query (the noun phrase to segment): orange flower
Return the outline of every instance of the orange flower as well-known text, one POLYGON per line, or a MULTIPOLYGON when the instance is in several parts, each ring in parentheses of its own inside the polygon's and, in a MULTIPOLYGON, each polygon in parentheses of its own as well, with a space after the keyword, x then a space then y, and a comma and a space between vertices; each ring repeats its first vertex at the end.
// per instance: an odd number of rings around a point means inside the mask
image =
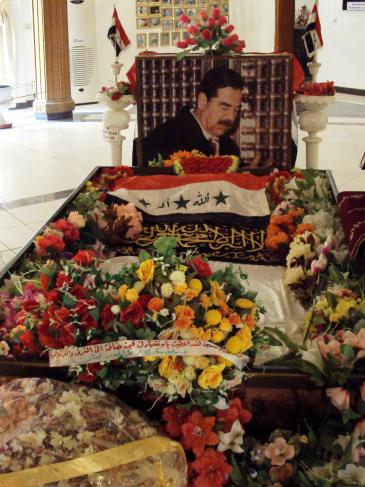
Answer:
POLYGON ((189 328, 192 324, 192 320, 187 317, 183 315, 181 315, 175 320, 174 324, 174 328, 181 330, 189 328))
POLYGON ((195 318, 195 313, 193 309, 189 306, 181 305, 179 305, 175 307, 175 311, 176 315, 178 318, 182 316, 192 320, 195 318))
POLYGON ((292 219, 294 220, 296 218, 300 217, 304 215, 304 209, 302 208, 294 208, 288 212, 288 216, 292 219))
POLYGON ((153 297, 155 298, 150 299, 148 303, 148 308, 150 311, 154 311, 158 312, 163 308, 164 304, 163 300, 162 299, 158 297, 153 297))
POLYGON ((193 299, 198 296, 199 292, 196 290, 189 288, 188 287, 185 294, 187 301, 191 301, 193 299))
POLYGON ((251 330, 255 328, 256 324, 256 322, 255 315, 251 313, 247 315, 246 315, 243 320, 244 322, 251 330))
POLYGON ((314 228, 312 224, 308 223, 302 223, 298 225, 296 230, 295 235, 299 235, 304 233, 307 231, 313 232, 314 228))
POLYGON ((229 322, 233 325, 237 325, 241 324, 241 319, 238 313, 234 312, 230 314, 228 318, 229 322))

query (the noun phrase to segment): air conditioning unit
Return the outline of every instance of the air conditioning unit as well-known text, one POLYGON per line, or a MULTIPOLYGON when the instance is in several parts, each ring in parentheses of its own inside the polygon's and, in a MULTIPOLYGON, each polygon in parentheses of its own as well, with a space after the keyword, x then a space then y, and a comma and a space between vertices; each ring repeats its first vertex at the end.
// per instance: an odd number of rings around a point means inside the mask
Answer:
POLYGON ((91 103, 96 102, 96 94, 98 90, 97 81, 96 40, 95 5, 95 0, 68 0, 68 23, 69 45, 70 78, 71 80, 71 95, 76 104, 91 103))

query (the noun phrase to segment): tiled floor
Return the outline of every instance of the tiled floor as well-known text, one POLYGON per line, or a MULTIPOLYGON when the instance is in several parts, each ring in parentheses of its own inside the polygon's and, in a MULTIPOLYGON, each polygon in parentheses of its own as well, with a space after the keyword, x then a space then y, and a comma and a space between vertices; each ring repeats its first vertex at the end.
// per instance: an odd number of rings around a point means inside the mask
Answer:
MULTIPOLYGON (((109 160, 109 147, 102 139, 102 108, 96 104, 76 108, 74 122, 59 121, 55 122, 36 121, 31 109, 11 111, 6 113, 6 118, 14 123, 12 129, 0 130, 0 268, 11 259, 63 202, 64 191, 72 189, 79 185, 96 165, 107 165, 109 160)), ((365 190, 365 171, 360 170, 359 163, 365 151, 365 97, 338 94, 336 104, 330 108, 329 126, 322 134, 323 141, 320 146, 320 168, 332 170, 339 191, 348 190, 365 190)), ((126 138, 123 148, 123 162, 130 165, 132 154, 132 143, 135 125, 133 112, 130 127, 124 133, 126 138)), ((299 142, 297 163, 299 167, 305 168, 305 143, 301 140, 307 133, 299 133, 299 142)))

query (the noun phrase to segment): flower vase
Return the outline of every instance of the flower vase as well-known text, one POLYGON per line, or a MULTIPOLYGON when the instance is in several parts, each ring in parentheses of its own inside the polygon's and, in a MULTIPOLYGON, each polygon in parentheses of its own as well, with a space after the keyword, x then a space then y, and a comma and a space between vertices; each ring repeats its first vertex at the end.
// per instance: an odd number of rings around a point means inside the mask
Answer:
POLYGON ((110 144, 111 165, 116 166, 122 164, 122 145, 125 137, 121 135, 121 131, 127 129, 129 125, 130 117, 130 113, 124 109, 128 106, 131 105, 134 101, 133 95, 122 95, 118 100, 112 100, 106 93, 98 93, 97 100, 103 104, 106 109, 103 115, 103 140, 110 144))
POLYGON ((306 109, 299 115, 299 125, 302 130, 308 132, 308 136, 304 137, 303 139, 306 144, 306 168, 318 169, 318 165, 319 143, 323 140, 316 134, 319 132, 325 130, 328 122, 327 114, 322 111, 330 104, 335 102, 335 95, 325 96, 315 96, 298 94, 295 98, 296 102, 301 104, 306 109))

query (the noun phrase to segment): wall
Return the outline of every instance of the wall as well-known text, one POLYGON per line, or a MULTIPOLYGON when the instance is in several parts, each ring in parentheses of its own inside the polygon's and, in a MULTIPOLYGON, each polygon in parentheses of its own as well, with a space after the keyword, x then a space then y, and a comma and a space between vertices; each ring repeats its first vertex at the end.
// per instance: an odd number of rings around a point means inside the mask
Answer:
MULTIPOLYGON (((113 76, 109 65, 114 61, 114 52, 110 42, 106 37, 111 21, 112 11, 115 3, 122 24, 131 41, 131 45, 120 54, 119 60, 124 66, 121 73, 123 78, 126 72, 133 63, 135 55, 141 50, 136 48, 136 23, 135 0, 95 0, 96 36, 98 71, 98 79, 99 85, 109 85, 113 83, 113 76)), ((236 26, 236 32, 241 38, 246 40, 246 51, 259 52, 271 52, 274 48, 275 22, 275 0, 230 0, 230 22, 236 26)), ((155 48, 155 52, 177 52, 177 48, 155 48)), ((153 29, 144 29, 146 33, 153 31, 153 29)))
POLYGON ((365 64, 364 60, 365 40, 365 11, 355 12, 342 10, 342 0, 320 0, 319 5, 319 13, 322 26, 322 33, 324 41, 324 45, 318 54, 318 60, 322 65, 319 72, 318 80, 334 80, 336 86, 359 89, 365 90, 365 64))

